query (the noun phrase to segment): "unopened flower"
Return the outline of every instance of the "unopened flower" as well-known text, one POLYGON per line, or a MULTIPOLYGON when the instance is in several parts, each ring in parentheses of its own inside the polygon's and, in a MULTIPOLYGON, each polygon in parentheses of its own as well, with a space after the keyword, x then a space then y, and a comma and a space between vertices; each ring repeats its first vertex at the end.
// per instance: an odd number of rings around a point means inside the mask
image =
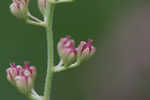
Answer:
POLYGON ((23 75, 19 75, 15 77, 16 86, 21 92, 26 94, 26 93, 30 92, 33 87, 33 82, 31 77, 23 75))
POLYGON ((27 17, 28 9, 29 0, 13 0, 12 4, 10 6, 10 10, 13 15, 21 19, 25 19, 27 17))
POLYGON ((21 92, 26 94, 27 93, 33 88, 34 82, 36 75, 36 68, 34 66, 30 66, 26 61, 24 64, 24 67, 20 66, 21 65, 10 64, 11 67, 7 69, 7 78, 9 82, 10 82, 20 90, 21 92))
POLYGON ((93 40, 89 40, 87 43, 83 41, 80 42, 80 44, 77 49, 78 53, 80 57, 81 62, 83 60, 89 59, 88 58, 90 57, 95 53, 96 49, 95 47, 90 44, 94 41, 93 40))
POLYGON ((65 66, 66 64, 66 66, 70 64, 74 61, 77 56, 77 52, 75 47, 75 43, 74 40, 71 40, 70 37, 63 37, 65 38, 61 38, 58 44, 58 45, 57 49, 58 47, 58 52, 61 59, 63 60, 64 64, 65 66))
POLYGON ((46 13, 46 9, 48 2, 47 4, 47 0, 38 0, 38 6, 40 10, 43 15, 46 13))

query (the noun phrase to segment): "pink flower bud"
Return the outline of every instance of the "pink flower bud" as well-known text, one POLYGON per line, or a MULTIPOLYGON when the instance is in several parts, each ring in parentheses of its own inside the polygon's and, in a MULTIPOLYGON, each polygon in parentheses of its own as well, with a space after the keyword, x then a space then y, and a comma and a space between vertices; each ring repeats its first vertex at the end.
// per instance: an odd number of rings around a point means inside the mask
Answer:
POLYGON ((27 76, 29 76, 33 79, 37 78, 36 77, 36 68, 34 66, 30 66, 28 62, 24 62, 24 74, 27 76))
POLYGON ((28 8, 29 0, 13 0, 12 4, 10 6, 10 10, 13 15, 19 18, 24 19, 27 17, 28 8))
POLYGON ((66 38, 61 38, 58 44, 58 48, 57 46, 58 50, 58 52, 60 57, 63 61, 65 65, 68 65, 72 63, 76 57, 77 56, 77 52, 75 48, 75 42, 74 41, 69 38, 71 37, 64 37, 66 38))
POLYGON ((22 67, 18 65, 17 67, 15 64, 10 64, 11 67, 7 69, 7 78, 11 83, 15 83, 14 82, 15 79, 14 79, 16 76, 21 74, 22 72, 22 67))
POLYGON ((21 76, 16 76, 15 78, 16 86, 21 92, 26 94, 26 93, 30 92, 30 91, 33 87, 33 81, 31 77, 23 75, 19 75, 21 76))
POLYGON ((16 66, 15 64, 10 64, 11 67, 7 69, 7 78, 9 82, 10 82, 18 88, 21 92, 26 93, 32 89, 33 88, 33 84, 36 76, 36 68, 34 66, 30 66, 29 63, 25 62, 24 65, 24 67, 23 67, 19 65, 16 66))
POLYGON ((87 59, 93 55, 95 53, 96 49, 95 47, 90 44, 94 41, 93 40, 89 40, 87 43, 83 41, 80 42, 80 44, 77 49, 78 52, 81 60, 83 60, 87 59))
POLYGON ((46 13, 47 1, 48 0, 38 0, 38 6, 42 14, 45 14, 46 13))

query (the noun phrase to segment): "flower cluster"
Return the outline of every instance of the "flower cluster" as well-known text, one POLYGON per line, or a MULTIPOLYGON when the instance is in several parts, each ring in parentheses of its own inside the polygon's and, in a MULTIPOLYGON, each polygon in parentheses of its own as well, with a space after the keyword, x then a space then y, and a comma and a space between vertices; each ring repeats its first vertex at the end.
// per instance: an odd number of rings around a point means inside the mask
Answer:
POLYGON ((27 62, 24 63, 24 66, 13 64, 15 63, 10 64, 10 68, 7 69, 7 78, 10 83, 15 86, 18 90, 24 94, 32 100, 49 100, 50 96, 50 94, 53 72, 57 72, 64 71, 64 70, 76 67, 80 65, 80 63, 88 59, 95 53, 96 49, 92 44, 92 40, 87 41, 89 42, 81 41, 80 43, 76 48, 75 43, 76 42, 69 37, 69 36, 61 38, 57 45, 58 53, 60 57, 60 62, 58 65, 54 66, 53 62, 55 62, 54 60, 55 56, 54 58, 53 44, 49 44, 49 43, 53 43, 53 39, 52 24, 53 20, 52 19, 54 11, 55 5, 59 3, 72 2, 75 0, 37 0, 38 6, 40 11, 42 15, 42 18, 38 18, 34 16, 30 12, 29 8, 28 8, 30 0, 12 0, 12 4, 10 6, 10 10, 13 15, 27 23, 33 25, 45 27, 47 31, 47 36, 52 38, 47 38, 47 52, 48 58, 47 71, 47 75, 45 79, 45 85, 44 94, 45 95, 41 96, 34 90, 34 83, 36 76, 36 68, 33 66, 29 66, 31 65, 27 62))
POLYGON ((10 64, 10 68, 7 69, 7 78, 9 82, 18 88, 21 92, 25 94, 30 92, 31 90, 32 89, 33 89, 34 82, 36 75, 36 68, 34 66, 30 66, 29 63, 25 62, 24 65, 24 67, 20 66, 21 65, 10 64))
POLYGON ((13 15, 19 18, 24 19, 27 17, 28 9, 29 0, 13 0, 12 4, 10 6, 10 10, 13 15))
POLYGON ((72 41, 68 35, 67 37, 61 38, 57 46, 58 51, 59 55, 65 66, 67 66, 73 63, 74 60, 76 59, 81 62, 82 61, 86 60, 87 59, 93 55, 95 53, 96 49, 95 47, 91 45, 92 41, 93 40, 89 40, 87 43, 83 41, 82 40, 80 44, 76 49, 75 47, 75 43, 73 39, 72 41))

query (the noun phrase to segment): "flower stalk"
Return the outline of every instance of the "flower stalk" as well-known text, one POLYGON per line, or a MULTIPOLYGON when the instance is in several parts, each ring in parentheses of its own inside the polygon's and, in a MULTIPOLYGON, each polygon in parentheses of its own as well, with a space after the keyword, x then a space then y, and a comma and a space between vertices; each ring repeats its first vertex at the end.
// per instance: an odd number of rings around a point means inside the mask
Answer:
POLYGON ((48 3, 47 9, 47 13, 46 11, 47 15, 45 17, 45 21, 47 24, 46 30, 47 32, 47 74, 45 83, 44 96, 44 100, 50 100, 51 89, 52 85, 53 72, 54 62, 54 49, 53 51, 54 46, 53 33, 52 28, 53 22, 53 18, 55 5, 51 3, 48 3))

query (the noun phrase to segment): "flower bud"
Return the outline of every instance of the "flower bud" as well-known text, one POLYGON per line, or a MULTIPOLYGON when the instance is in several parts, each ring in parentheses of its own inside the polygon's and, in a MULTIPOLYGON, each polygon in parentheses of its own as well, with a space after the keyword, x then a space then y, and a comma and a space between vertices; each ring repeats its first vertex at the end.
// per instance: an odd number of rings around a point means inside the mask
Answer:
POLYGON ((24 64, 24 69, 22 66, 18 65, 16 66, 15 64, 11 64, 10 63, 11 67, 7 69, 7 77, 8 81, 18 88, 21 92, 26 94, 28 92, 33 88, 34 82, 36 75, 36 68, 32 66, 30 66, 26 61, 24 64))
POLYGON ((36 68, 34 66, 30 66, 28 62, 24 62, 24 74, 27 76, 29 76, 33 79, 37 78, 36 77, 36 68))
POLYGON ((33 87, 33 82, 31 78, 31 77, 23 75, 19 75, 21 76, 16 76, 15 78, 16 86, 21 92, 26 94, 26 93, 30 92, 30 91, 33 87))
POLYGON ((69 38, 71 37, 64 37, 66 38, 61 38, 58 44, 58 48, 57 46, 58 50, 58 52, 61 59, 63 60, 64 64, 65 66, 66 64, 66 66, 71 64, 75 59, 77 56, 77 52, 74 46, 75 46, 75 42, 74 41, 69 38))
POLYGON ((80 44, 77 49, 78 53, 80 57, 81 62, 83 60, 89 59, 88 58, 90 57, 95 53, 96 49, 95 47, 90 44, 94 41, 93 40, 89 40, 87 43, 83 41, 80 42, 80 44))
POLYGON ((10 10, 12 14, 18 18, 22 19, 26 19, 27 18, 28 8, 29 0, 13 0, 12 4, 10 6, 10 10))
POLYGON ((10 64, 11 67, 7 69, 7 77, 8 81, 10 81, 13 85, 14 83, 15 78, 14 80, 14 78, 18 75, 22 73, 22 71, 21 73, 22 67, 18 66, 17 66, 14 64, 10 64))
POLYGON ((47 1, 48 0, 38 0, 38 5, 40 12, 44 15, 46 13, 47 1))

